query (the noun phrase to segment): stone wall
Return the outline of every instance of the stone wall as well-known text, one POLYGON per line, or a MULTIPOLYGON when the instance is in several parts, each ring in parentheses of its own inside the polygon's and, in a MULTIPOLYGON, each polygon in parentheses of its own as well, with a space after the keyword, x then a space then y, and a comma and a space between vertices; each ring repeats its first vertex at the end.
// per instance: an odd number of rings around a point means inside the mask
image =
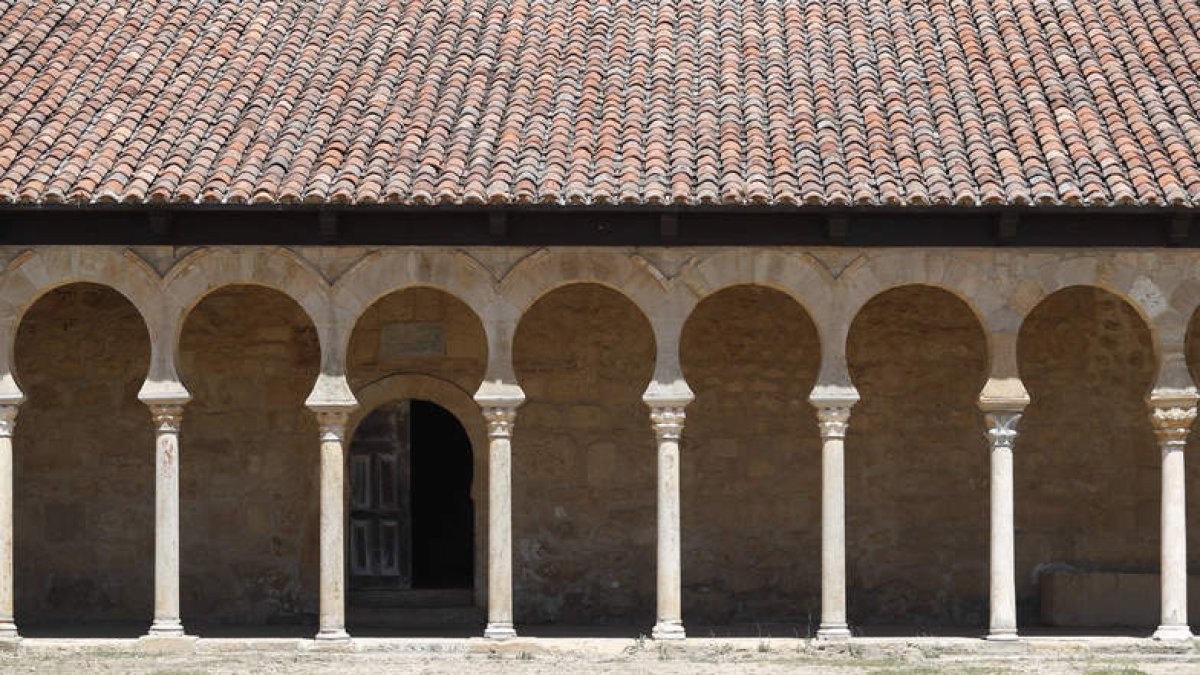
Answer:
MULTIPOLYGON (((318 450, 316 421, 304 405, 319 369, 319 352, 315 330, 299 306, 280 293, 259 287, 238 286, 220 290, 202 300, 185 321, 181 345, 181 375, 194 400, 185 407, 181 438, 181 601, 185 623, 226 622, 249 623, 315 621, 318 597, 318 450)), ((143 450, 149 457, 153 444, 147 440, 143 450)))
POLYGON ((976 403, 987 373, 986 341, 978 320, 964 303, 947 292, 924 286, 905 286, 878 295, 854 318, 848 340, 848 364, 861 398, 852 413, 846 442, 847 558, 848 614, 851 625, 884 624, 981 626, 986 623, 988 540, 988 448, 982 416, 976 403))
POLYGON ((21 406, 14 442, 14 507, 16 611, 24 624, 43 621, 146 620, 152 615, 154 494, 153 435, 148 408, 136 398, 149 365, 149 340, 145 325, 135 308, 116 291, 91 284, 76 284, 48 293, 29 310, 19 329, 16 345, 16 366, 28 400, 21 406))
POLYGON ((760 622, 788 622, 805 624, 819 616, 820 572, 820 442, 814 410, 806 399, 816 379, 820 358, 818 338, 813 321, 795 301, 782 293, 760 287, 740 286, 716 293, 701 302, 687 322, 680 342, 683 371, 697 398, 688 406, 681 461, 683 612, 688 627, 760 622))
POLYGON ((655 446, 647 409, 641 398, 654 369, 654 341, 649 323, 634 304, 616 292, 596 285, 576 285, 553 291, 537 302, 520 322, 514 345, 514 364, 527 399, 518 416, 513 439, 513 523, 515 612, 519 622, 610 623, 649 625, 653 623, 655 579, 655 446))
MULTIPOLYGON (((1140 315, 1116 296, 1094 288, 1074 287, 1052 295, 1036 307, 1022 326, 1018 346, 1020 373, 1032 399, 1021 422, 1014 460, 1017 585, 1019 618, 1026 623, 1038 621, 1038 576, 1047 569, 1064 568, 1103 571, 1155 571, 1159 563, 1159 515, 1160 457, 1144 400, 1154 380, 1156 369, 1149 332, 1140 315)), ((1193 496, 1200 486, 1192 482, 1193 496)))

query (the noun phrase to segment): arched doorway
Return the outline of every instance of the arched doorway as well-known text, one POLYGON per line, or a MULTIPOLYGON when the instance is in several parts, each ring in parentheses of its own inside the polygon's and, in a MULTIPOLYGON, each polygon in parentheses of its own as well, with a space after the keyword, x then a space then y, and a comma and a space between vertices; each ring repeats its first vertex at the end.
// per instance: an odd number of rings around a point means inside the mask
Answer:
POLYGON ((408 607, 414 594, 424 591, 453 589, 469 591, 474 586, 475 506, 470 493, 474 472, 472 446, 466 431, 454 414, 432 401, 405 398, 375 407, 357 426, 348 453, 350 483, 348 541, 348 564, 352 605, 408 607))

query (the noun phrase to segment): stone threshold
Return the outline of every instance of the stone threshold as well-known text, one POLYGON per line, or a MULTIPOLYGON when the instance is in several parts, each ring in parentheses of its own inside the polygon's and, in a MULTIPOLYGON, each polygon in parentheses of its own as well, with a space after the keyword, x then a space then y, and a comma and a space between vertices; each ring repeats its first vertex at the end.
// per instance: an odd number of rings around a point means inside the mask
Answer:
POLYGON ((0 652, 11 655, 94 654, 114 655, 127 654, 346 653, 409 653, 430 655, 563 656, 615 657, 649 653, 704 656, 716 653, 760 654, 787 653, 812 657, 847 658, 929 658, 933 655, 951 657, 1135 657, 1200 663, 1200 650, 1197 641, 1163 642, 1149 638, 1118 635, 1037 634, 1011 642, 996 642, 974 637, 920 636, 880 637, 857 637, 836 643, 797 637, 690 637, 684 640, 656 641, 647 636, 630 637, 521 637, 500 641, 480 637, 458 638, 415 637, 359 637, 343 642, 327 642, 304 638, 256 637, 108 638, 41 637, 0 640, 0 652))

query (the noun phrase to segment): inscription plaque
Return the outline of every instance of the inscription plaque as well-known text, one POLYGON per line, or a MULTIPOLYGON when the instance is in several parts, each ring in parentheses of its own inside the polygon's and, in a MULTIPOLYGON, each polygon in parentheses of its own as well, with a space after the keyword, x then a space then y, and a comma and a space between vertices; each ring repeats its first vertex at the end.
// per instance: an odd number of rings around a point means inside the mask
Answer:
POLYGON ((404 322, 385 324, 380 332, 380 357, 385 360, 418 356, 440 356, 445 354, 444 326, 440 323, 432 322, 404 322))

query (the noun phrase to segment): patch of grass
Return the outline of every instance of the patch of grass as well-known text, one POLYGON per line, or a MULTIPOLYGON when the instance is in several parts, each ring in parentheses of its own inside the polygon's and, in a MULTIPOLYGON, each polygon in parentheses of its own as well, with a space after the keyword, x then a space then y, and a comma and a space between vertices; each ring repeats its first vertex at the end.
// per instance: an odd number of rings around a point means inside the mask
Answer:
POLYGON ((623 652, 627 654, 632 654, 644 651, 646 640, 646 636, 643 634, 639 634, 634 640, 632 645, 630 645, 624 648, 623 652))
POLYGON ((734 649, 732 644, 728 643, 719 643, 705 649, 704 657, 709 660, 717 660, 728 656, 733 653, 734 649))
POLYGON ((1106 668, 1088 669, 1085 675, 1148 675, 1146 672, 1135 668, 1123 667, 1104 667, 1106 668))

